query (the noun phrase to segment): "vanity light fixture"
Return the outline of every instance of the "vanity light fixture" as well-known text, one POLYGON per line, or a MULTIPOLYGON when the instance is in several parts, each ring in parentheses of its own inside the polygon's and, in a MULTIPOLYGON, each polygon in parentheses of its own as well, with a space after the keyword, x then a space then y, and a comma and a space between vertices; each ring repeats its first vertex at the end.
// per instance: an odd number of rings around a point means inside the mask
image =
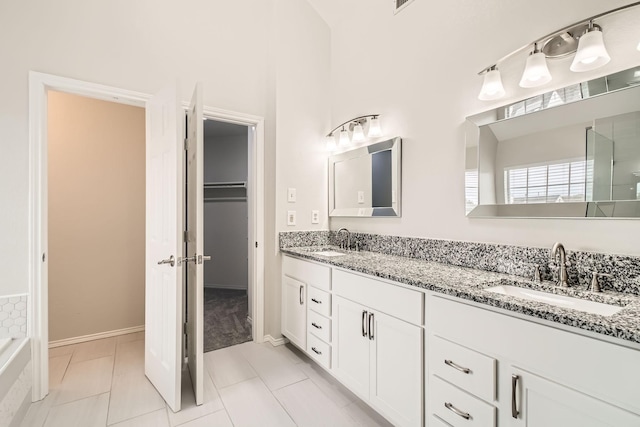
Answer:
POLYGON ((587 29, 583 35, 579 38, 579 42, 576 54, 570 68, 573 72, 580 72, 589 71, 600 67, 606 64, 610 61, 610 57, 604 45, 602 32, 600 27, 593 24, 593 20, 591 20, 587 29))
POLYGON ((339 134, 339 143, 341 147, 345 147, 349 145, 350 141, 348 133, 344 127, 343 125, 342 129, 339 134))
POLYGON ((370 119, 369 124, 368 136, 371 137, 378 137, 382 136, 382 132, 380 122, 379 115, 375 115, 370 119))
POLYGON ((544 85, 545 84, 552 80, 552 78, 547 65, 546 56, 542 51, 538 49, 538 44, 534 42, 534 49, 527 59, 524 72, 520 81, 519 86, 525 88, 530 88, 544 85))
POLYGON ((503 86, 500 73, 495 65, 485 70, 483 85, 479 97, 480 100, 493 100, 501 98, 505 95, 505 90, 503 86))
MULTIPOLYGON (((639 1, 598 14, 553 32, 504 56, 492 65, 483 69, 477 75, 484 75, 484 82, 478 98, 482 100, 494 100, 502 98, 506 93, 503 86, 498 69, 498 65, 515 55, 533 46, 533 51, 527 59, 524 72, 519 85, 524 88, 530 88, 540 86, 549 82, 552 78, 546 63, 547 58, 563 58, 576 53, 569 70, 576 72, 582 72, 594 70, 607 64, 611 59, 605 47, 602 27, 593 21, 603 17, 626 9, 640 5, 639 1)), ((636 48, 640 51, 640 42, 636 48)))
POLYGON ((361 142, 365 140, 365 137, 362 125, 361 125, 359 121, 353 128, 352 138, 353 142, 361 142))
POLYGON ((353 142, 355 143, 362 142, 369 138, 382 136, 379 114, 367 115, 354 118, 343 123, 336 127, 326 135, 326 147, 327 151, 335 151, 338 147, 343 148, 349 146, 353 142), (339 144, 336 144, 335 134, 339 129, 339 144), (366 135, 364 125, 368 123, 366 135))
POLYGON ((334 135, 330 135, 326 136, 326 150, 331 152, 336 150, 337 148, 336 140, 334 135))

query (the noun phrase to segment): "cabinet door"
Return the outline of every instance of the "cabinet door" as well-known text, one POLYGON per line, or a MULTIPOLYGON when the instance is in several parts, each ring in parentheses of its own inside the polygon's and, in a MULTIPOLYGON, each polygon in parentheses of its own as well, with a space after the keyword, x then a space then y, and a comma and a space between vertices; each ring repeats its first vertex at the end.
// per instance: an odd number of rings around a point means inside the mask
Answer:
MULTIPOLYGON (((512 382, 511 396, 515 398, 516 407, 508 409, 512 426, 543 427, 623 427, 640 426, 640 416, 631 413, 551 381, 519 369, 515 368, 512 375, 517 375, 517 380, 512 382), (520 412, 517 417, 513 418, 513 409, 520 412)), ((513 400, 509 399, 510 403, 513 404, 513 400)))
POLYGON ((423 329, 377 311, 370 314, 369 331, 370 341, 372 348, 370 357, 371 363, 370 376, 371 380, 370 397, 371 405, 381 412, 397 426, 420 426, 422 419, 422 398, 423 380, 422 365, 423 329))
POLYGON ((368 312, 366 307, 340 297, 335 297, 333 301, 333 325, 332 330, 334 335, 333 346, 333 365, 335 376, 346 386, 361 397, 367 400, 369 396, 370 374, 369 366, 370 362, 370 341, 367 334, 367 326, 368 312))
POLYGON ((282 334, 288 338, 293 343, 302 349, 306 350, 306 284, 284 275, 282 282, 282 334))

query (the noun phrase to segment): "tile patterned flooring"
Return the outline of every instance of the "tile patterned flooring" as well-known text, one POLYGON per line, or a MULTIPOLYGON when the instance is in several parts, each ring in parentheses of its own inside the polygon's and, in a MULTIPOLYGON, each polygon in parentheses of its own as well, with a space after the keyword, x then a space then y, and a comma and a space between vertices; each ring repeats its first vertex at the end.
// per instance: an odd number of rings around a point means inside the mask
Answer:
POLYGON ((176 413, 171 411, 144 375, 144 334, 138 333, 50 349, 50 393, 43 401, 32 403, 21 427, 75 426, 161 427, 272 426, 276 427, 297 426, 390 426, 390 424, 303 354, 293 347, 249 342, 205 354, 205 404, 196 407, 188 373, 183 374, 182 410, 176 413))

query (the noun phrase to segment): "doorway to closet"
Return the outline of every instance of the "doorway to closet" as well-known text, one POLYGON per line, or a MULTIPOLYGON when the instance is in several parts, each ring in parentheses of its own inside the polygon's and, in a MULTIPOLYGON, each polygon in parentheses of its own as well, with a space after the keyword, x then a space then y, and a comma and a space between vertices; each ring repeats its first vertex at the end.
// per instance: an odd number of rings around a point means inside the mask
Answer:
POLYGON ((251 191, 248 175, 249 169, 251 127, 205 118, 203 126, 204 134, 203 155, 203 223, 204 253, 211 256, 211 260, 204 264, 204 353, 252 340, 251 307, 252 289, 249 278, 249 195, 251 191))

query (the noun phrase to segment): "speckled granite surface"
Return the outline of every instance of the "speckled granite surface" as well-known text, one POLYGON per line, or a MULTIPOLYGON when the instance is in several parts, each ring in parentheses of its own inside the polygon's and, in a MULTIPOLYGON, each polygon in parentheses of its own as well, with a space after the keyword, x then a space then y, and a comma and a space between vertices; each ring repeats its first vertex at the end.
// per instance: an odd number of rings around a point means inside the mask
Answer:
POLYGON ((281 252, 302 258, 312 260, 425 289, 481 303, 519 313, 633 342, 640 343, 640 297, 610 290, 600 293, 587 292, 577 287, 566 289, 555 287, 552 282, 536 283, 516 275, 458 266, 404 256, 392 255, 367 251, 355 252, 347 252, 345 256, 330 257, 312 253, 323 250, 340 250, 335 246, 322 245, 315 247, 282 247, 281 252), (487 291, 489 287, 508 284, 577 297, 625 307, 613 316, 602 316, 555 306, 540 302, 535 302, 487 291))
MULTIPOLYGON (((536 248, 517 246, 406 237, 361 233, 351 233, 351 242, 353 246, 357 240, 362 250, 378 253, 418 259, 494 272, 516 275, 528 279, 532 278, 535 265, 539 265, 542 279, 555 282, 557 278, 557 262, 550 259, 550 250, 553 242, 546 248, 536 248)), ((566 248, 569 282, 574 286, 586 289, 591 280, 593 270, 611 275, 600 279, 602 290, 611 290, 640 296, 640 257, 576 251, 566 248)), ((338 245, 345 237, 344 233, 339 236, 333 231, 280 232, 280 248, 333 245, 338 245)))

